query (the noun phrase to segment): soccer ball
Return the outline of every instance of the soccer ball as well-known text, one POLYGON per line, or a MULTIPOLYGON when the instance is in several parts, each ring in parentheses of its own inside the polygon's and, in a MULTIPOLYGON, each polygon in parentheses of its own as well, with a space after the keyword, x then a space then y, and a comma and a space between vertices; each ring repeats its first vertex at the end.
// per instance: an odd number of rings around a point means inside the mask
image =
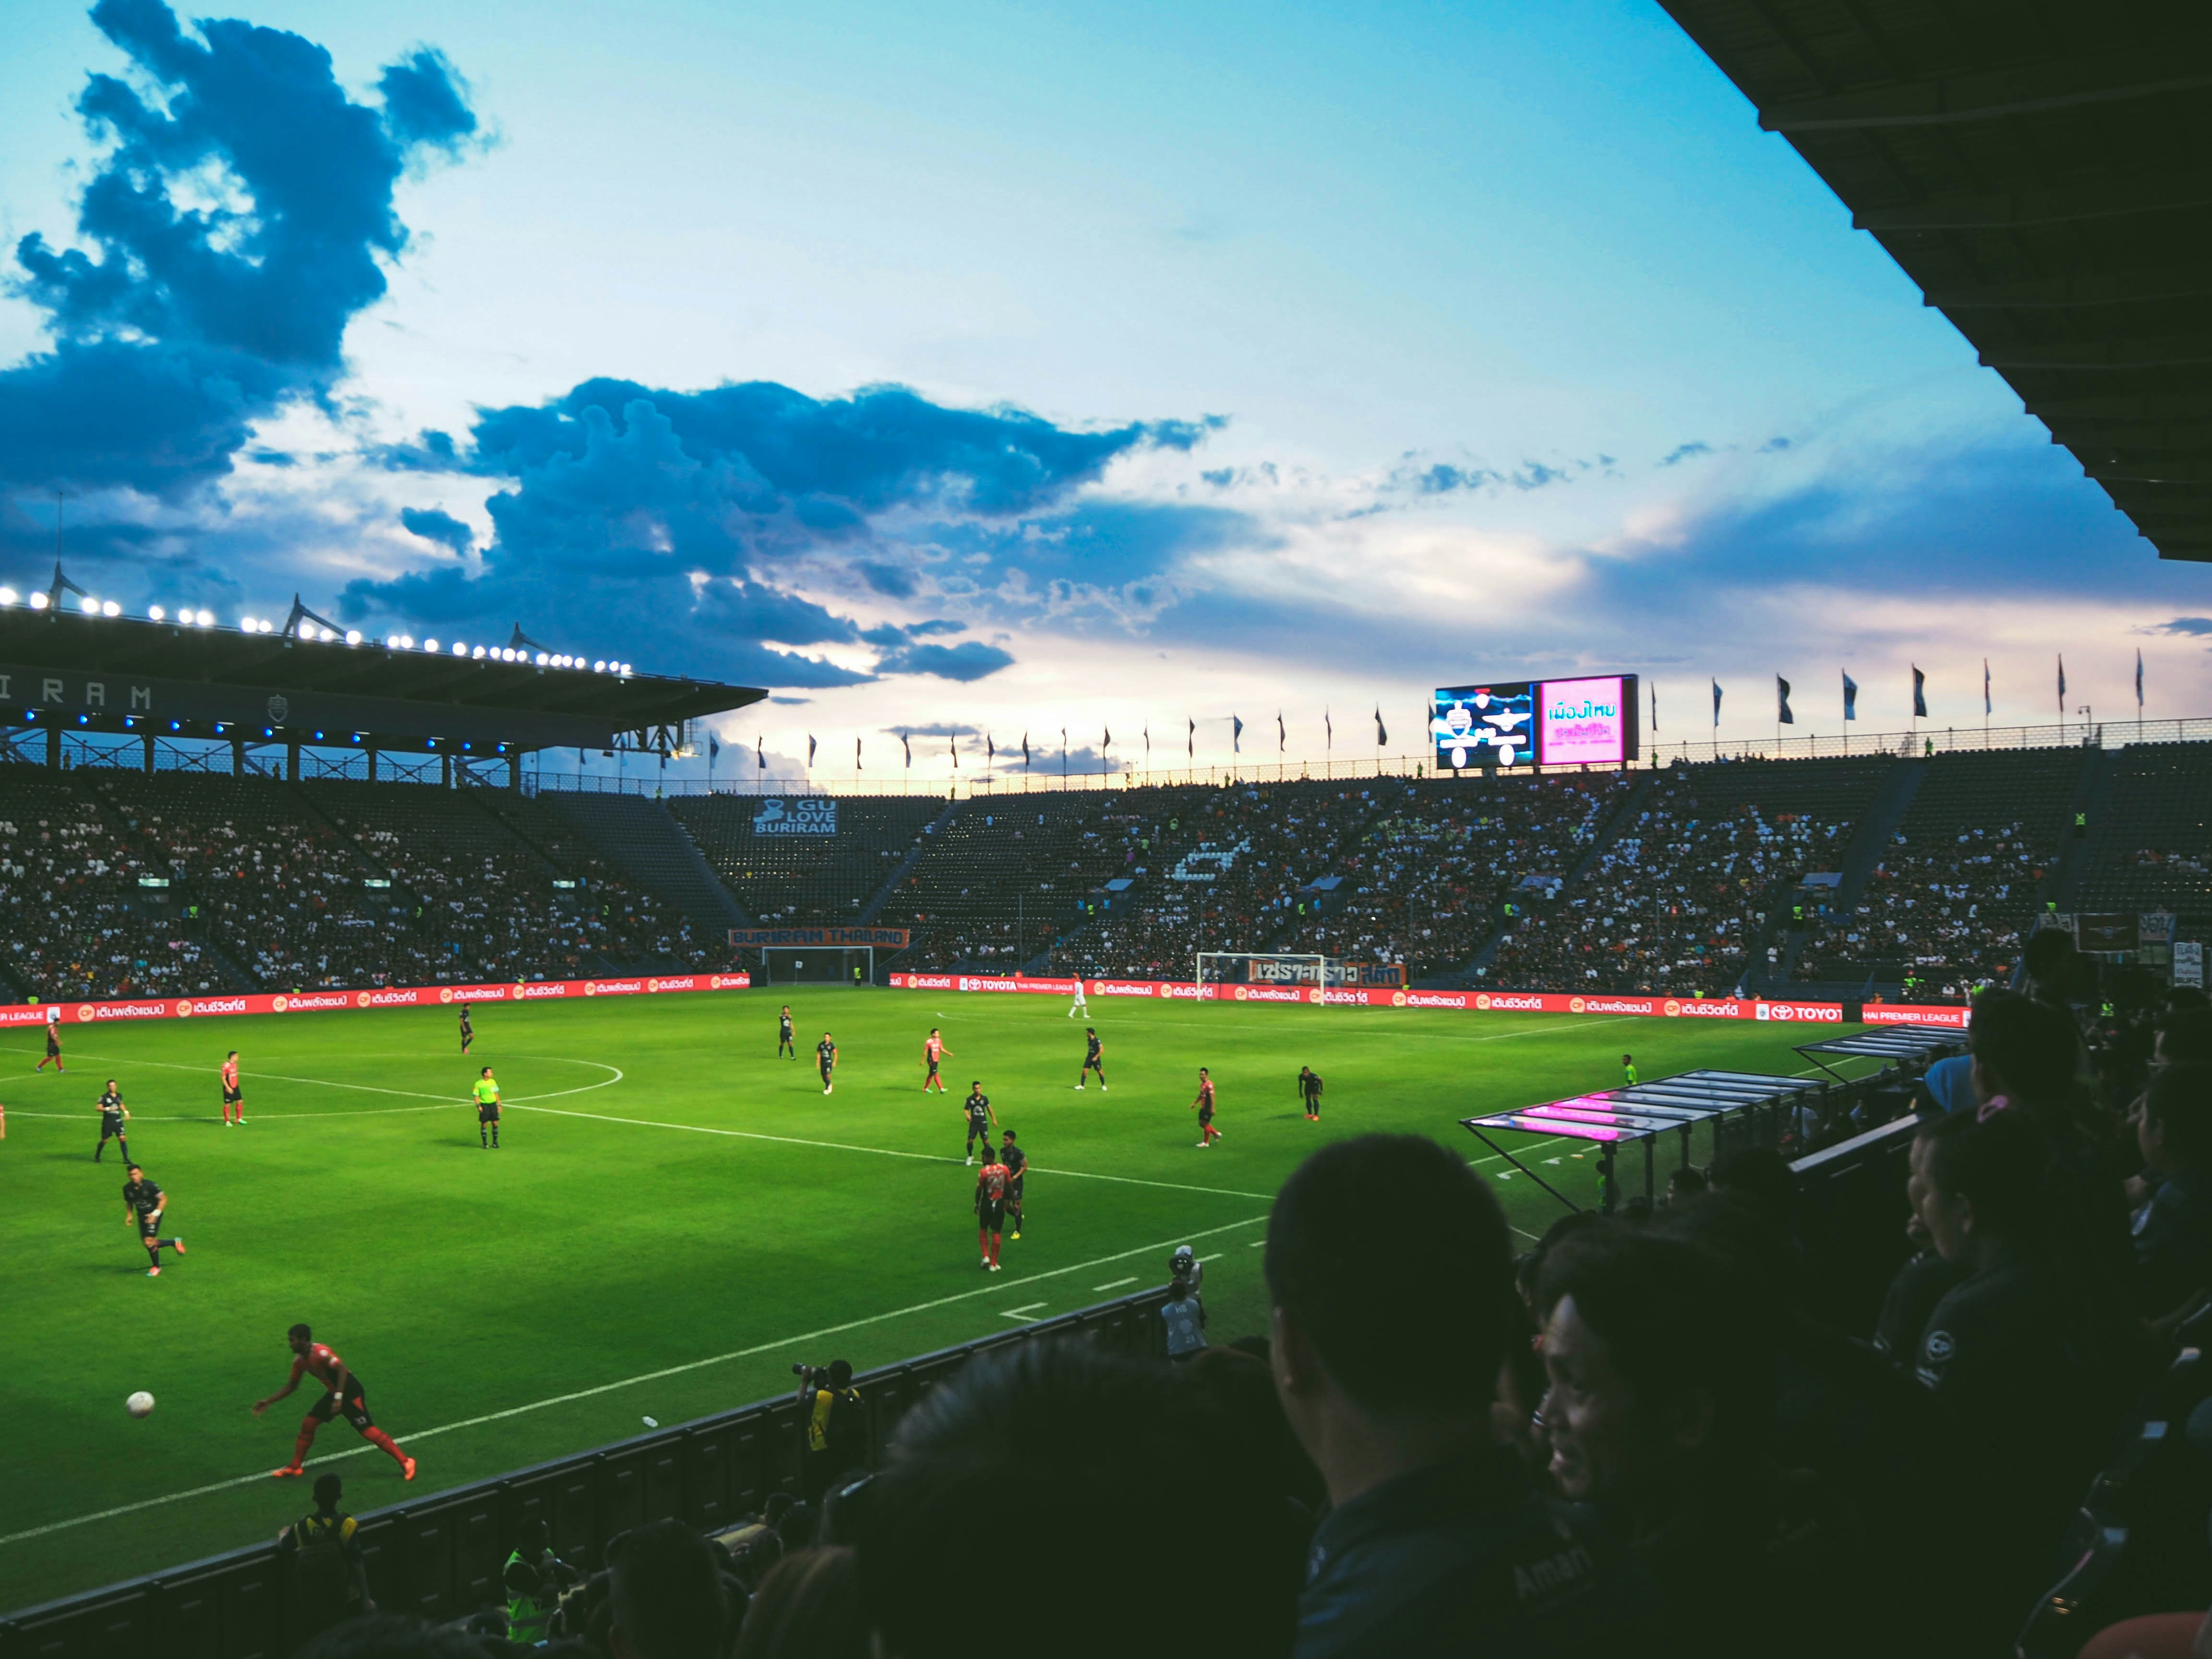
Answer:
POLYGON ((149 1415, 155 1407, 155 1397, 149 1392, 141 1389, 129 1395, 125 1403, 125 1409, 130 1415, 137 1419, 143 1419, 149 1415))

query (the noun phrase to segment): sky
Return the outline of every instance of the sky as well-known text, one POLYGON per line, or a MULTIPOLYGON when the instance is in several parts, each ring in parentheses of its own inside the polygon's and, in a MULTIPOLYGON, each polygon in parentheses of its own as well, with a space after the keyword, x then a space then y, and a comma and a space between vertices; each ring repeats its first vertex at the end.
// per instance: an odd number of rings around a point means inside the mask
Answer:
POLYGON ((1859 732, 1904 730, 1917 664, 1937 725, 1979 723, 1986 657, 1997 724, 2054 721, 2061 653, 2069 708, 2132 719, 2137 651, 2151 719, 2212 712, 2212 599, 2199 567, 2163 562, 1722 76, 1650 0, 1347 6, 890 4, 266 4, 201 19, 149 0, 15 0, 0 102, 0 581, 43 585, 57 541, 75 578, 137 613, 156 603, 280 617, 292 599, 364 631, 503 643, 515 624, 551 649, 769 689, 774 700, 720 721, 720 738, 792 776, 814 735, 825 768, 915 738, 916 777, 949 774, 949 744, 1069 748, 1075 764, 1229 761, 1237 717, 1249 759, 1291 759, 1373 756, 1376 708, 1407 752, 1432 686, 1623 671, 1658 687, 1658 743, 1711 738, 1710 681, 1723 685, 1722 739, 1771 734, 1774 676, 1792 681, 1797 732, 1839 732, 1841 676, 1859 683, 1859 732))

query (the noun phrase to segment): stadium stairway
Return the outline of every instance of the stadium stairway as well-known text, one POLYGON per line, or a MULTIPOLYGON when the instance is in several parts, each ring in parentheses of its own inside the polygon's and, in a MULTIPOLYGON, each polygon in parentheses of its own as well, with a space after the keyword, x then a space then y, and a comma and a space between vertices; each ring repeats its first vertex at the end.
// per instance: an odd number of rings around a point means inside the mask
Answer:
POLYGON ((2100 847, 2096 833, 2107 816, 2124 750, 2098 749, 2090 750, 2069 811, 2069 820, 2081 821, 2076 815, 2084 815, 2092 834, 2085 837, 2068 836, 2057 868, 2039 900, 2055 902, 2057 909, 2069 913, 2078 908, 2091 865, 2093 848, 2111 859, 2121 849, 2100 847))
MULTIPOLYGON (((1856 904, 1928 775, 1929 762, 1921 758, 1900 758, 1856 827, 1842 863, 1840 883, 1826 899, 1832 913, 1848 914, 1856 904)), ((1778 963, 1771 969, 1757 966, 1747 978, 1747 988, 1789 995, 1805 996, 1808 986, 1792 984, 1791 975, 1813 929, 1808 926, 1788 927, 1783 904, 1769 907, 1769 921, 1753 943, 1752 956, 1754 963, 1764 964, 1766 948, 1779 940, 1783 948, 1778 963)), ((1846 994, 1856 995, 1866 988, 1860 984, 1846 994)))
POLYGON ((751 920, 716 877, 696 845, 661 802, 638 796, 544 791, 537 799, 558 811, 605 855, 609 863, 689 919, 697 939, 726 939, 729 928, 752 927, 751 920))
MULTIPOLYGON (((1655 788, 1660 772, 1656 768, 1643 775, 1621 805, 1601 828, 1584 854, 1570 870, 1547 904, 1576 891, 1626 826, 1636 823, 1655 788)), ((1508 931, 1508 919, 1501 916, 1484 946, 1452 974, 1421 981, 1425 988, 1456 988, 1474 985, 1478 971, 1490 966, 1508 931)))

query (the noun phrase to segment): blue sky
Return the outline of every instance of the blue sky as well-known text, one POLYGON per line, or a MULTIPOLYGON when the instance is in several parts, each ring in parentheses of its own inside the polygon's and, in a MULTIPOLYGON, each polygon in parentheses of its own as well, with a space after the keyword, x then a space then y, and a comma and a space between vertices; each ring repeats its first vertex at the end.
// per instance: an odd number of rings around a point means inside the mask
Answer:
POLYGON ((2073 702, 2131 714, 2134 651, 2146 653, 2153 716, 2207 710, 2201 574, 2161 563, 1820 185, 1654 5, 845 7, 264 5, 199 27, 150 0, 21 1, 1 75, 0 565, 21 584, 52 544, 53 483, 70 486, 71 568, 122 601, 279 611, 293 592, 364 626, 502 640, 513 622, 557 647, 773 686, 785 700, 727 728, 785 757, 909 725, 994 733, 1201 731, 1219 757, 1232 712, 1318 756, 1322 712, 1411 711, 1431 684, 1587 669, 1644 672, 1661 685, 1662 736, 1704 732, 1707 678, 1730 686, 1723 736, 1768 729, 1771 675, 1795 682, 1802 730, 1833 731, 1839 672, 1862 684, 1862 731, 1902 725, 1911 661, 1929 671, 1936 720, 1978 720, 1981 658, 1991 659, 2001 721, 2053 717, 2052 656, 2065 652, 2073 702))

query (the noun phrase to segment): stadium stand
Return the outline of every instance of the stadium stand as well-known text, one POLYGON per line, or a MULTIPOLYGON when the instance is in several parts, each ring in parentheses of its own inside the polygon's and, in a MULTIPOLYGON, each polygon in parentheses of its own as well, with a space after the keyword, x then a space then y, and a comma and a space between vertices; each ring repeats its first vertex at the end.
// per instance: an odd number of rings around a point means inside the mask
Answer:
POLYGON ((2109 796, 2089 826, 2086 876, 2076 908, 2091 912, 2171 911, 2179 915, 2185 933, 2200 938, 2212 924, 2212 759, 2200 744, 2131 744, 2120 753, 2109 796))
POLYGON ((1883 757, 1799 762, 1746 761, 1669 768, 1655 780, 1632 822, 1621 823, 1583 878, 1529 908, 1504 935, 1491 962, 1477 970, 1490 982, 1509 988, 1692 994, 1727 992, 1742 981, 1768 918, 1808 873, 1838 869, 1854 829, 1895 761, 1883 757))
POLYGON ((1791 977, 1801 982, 1844 981, 1852 991, 1913 994, 1920 990, 1955 1000, 1984 978, 2008 982, 2062 849, 2067 813, 2084 770, 2080 750, 1949 752, 1921 763, 1927 774, 1859 894, 1842 896, 1843 913, 1819 915, 1796 958, 1791 977))
POLYGON ((669 808, 739 904, 761 927, 855 924, 902 861, 921 843, 926 829, 945 811, 945 803, 933 797, 842 797, 836 799, 835 835, 756 833, 761 803, 756 798, 708 795, 674 799, 669 808))

